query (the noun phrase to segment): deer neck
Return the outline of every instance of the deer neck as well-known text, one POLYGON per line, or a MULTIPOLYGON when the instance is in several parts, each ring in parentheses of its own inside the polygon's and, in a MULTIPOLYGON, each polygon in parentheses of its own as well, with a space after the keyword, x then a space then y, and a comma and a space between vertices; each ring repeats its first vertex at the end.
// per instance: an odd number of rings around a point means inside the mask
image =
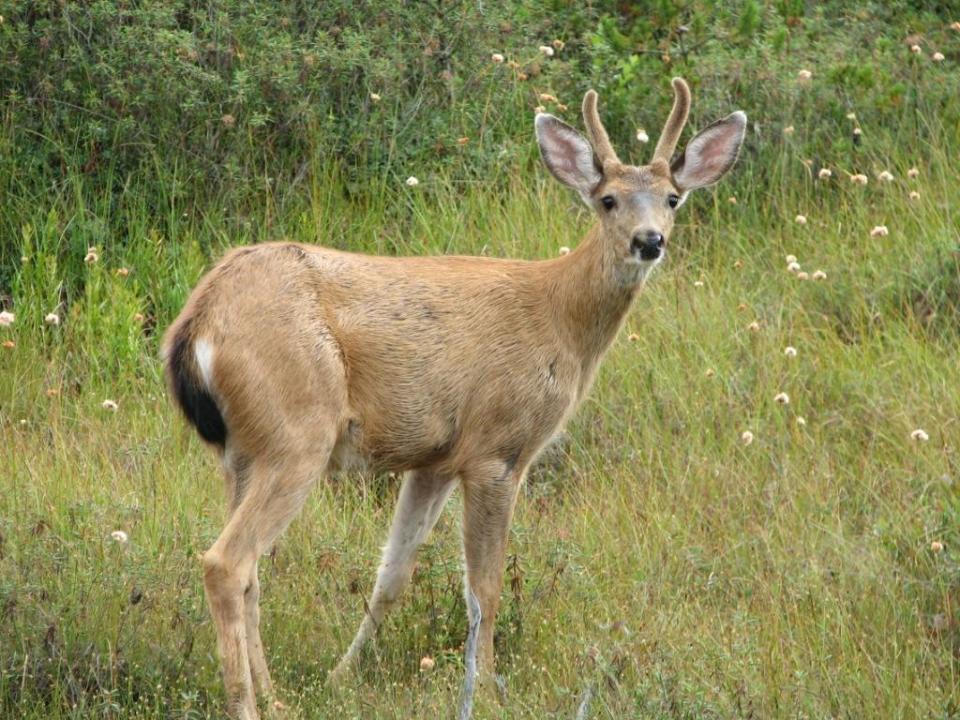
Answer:
POLYGON ((607 250, 599 224, 591 229, 573 252, 551 263, 555 276, 552 286, 558 322, 567 340, 580 357, 585 369, 593 369, 610 345, 622 325, 633 299, 641 284, 640 278, 625 278, 624 271, 607 250))

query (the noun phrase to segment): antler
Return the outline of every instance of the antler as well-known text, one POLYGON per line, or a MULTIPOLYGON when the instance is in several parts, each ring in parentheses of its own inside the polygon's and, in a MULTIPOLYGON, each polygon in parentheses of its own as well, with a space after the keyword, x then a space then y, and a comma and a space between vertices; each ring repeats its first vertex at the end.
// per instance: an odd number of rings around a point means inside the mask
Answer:
POLYGON ((689 113, 691 98, 690 90, 686 82, 682 78, 676 77, 671 80, 675 95, 673 107, 654 151, 653 161, 662 160, 669 163, 677 145, 680 135, 685 124, 689 113))
POLYGON ((607 134, 600 120, 597 108, 597 93, 591 89, 585 94, 582 108, 583 116, 589 139, 595 154, 600 163, 605 166, 609 163, 619 164, 620 162, 610 142, 607 134))

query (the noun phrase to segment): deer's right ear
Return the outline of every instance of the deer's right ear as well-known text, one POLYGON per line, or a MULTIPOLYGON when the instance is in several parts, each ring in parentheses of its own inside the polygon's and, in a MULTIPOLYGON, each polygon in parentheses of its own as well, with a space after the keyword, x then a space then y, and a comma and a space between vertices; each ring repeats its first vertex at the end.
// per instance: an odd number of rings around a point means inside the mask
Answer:
POLYGON ((550 172, 562 183, 578 191, 585 201, 589 201, 591 193, 602 180, 602 173, 596 164, 593 149, 587 140, 573 128, 551 115, 541 113, 536 115, 535 122, 536 134, 543 159, 550 172))

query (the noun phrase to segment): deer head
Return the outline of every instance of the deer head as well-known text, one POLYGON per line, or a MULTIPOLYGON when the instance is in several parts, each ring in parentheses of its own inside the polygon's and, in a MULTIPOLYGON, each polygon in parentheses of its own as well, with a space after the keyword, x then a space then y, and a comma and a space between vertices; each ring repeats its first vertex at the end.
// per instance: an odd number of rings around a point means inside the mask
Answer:
POLYGON ((709 126, 696 135, 677 158, 670 162, 690 109, 690 89, 684 80, 675 77, 672 82, 675 95, 673 107, 649 164, 637 166, 622 163, 613 149, 597 112, 597 94, 590 89, 583 99, 583 115, 589 140, 567 124, 549 114, 537 114, 535 121, 537 138, 545 164, 559 181, 577 191, 587 205, 594 209, 599 218, 604 258, 617 268, 617 277, 629 284, 639 282, 662 259, 677 211, 692 190, 713 184, 729 170, 735 162, 745 134, 746 115, 739 110, 709 126))

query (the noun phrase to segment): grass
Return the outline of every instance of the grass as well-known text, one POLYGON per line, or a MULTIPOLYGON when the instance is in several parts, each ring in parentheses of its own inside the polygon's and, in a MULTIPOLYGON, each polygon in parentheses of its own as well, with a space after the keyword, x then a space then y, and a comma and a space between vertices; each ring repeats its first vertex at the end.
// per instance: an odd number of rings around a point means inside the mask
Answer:
MULTIPOLYGON (((960 192, 951 171, 960 136, 933 123, 924 152, 911 157, 892 142, 862 159, 871 183, 855 187, 841 171, 820 182, 787 141, 759 184, 754 157, 745 156, 729 182, 690 201, 674 234, 671 254, 636 303, 583 408, 525 485, 514 526, 498 635, 499 659, 511 693, 507 706, 482 705, 477 717, 573 718, 586 688, 593 687, 591 718, 861 717, 948 718, 959 714, 960 462, 958 455, 960 311, 956 213, 960 192), (802 281, 785 269, 787 253, 827 279, 802 281), (896 179, 879 183, 875 172, 887 168, 896 179), (870 228, 884 224, 890 235, 871 238, 870 228), (926 443, 910 437, 918 427, 930 435, 926 443)), ((383 184, 363 200, 343 200, 336 170, 317 165, 297 194, 280 202, 269 191, 249 217, 227 216, 222 208, 147 207, 134 186, 108 205, 78 176, 21 213, 21 265, 14 276, 17 323, 0 331, 15 347, 0 349, 0 716, 29 718, 199 718, 220 716, 222 693, 197 559, 222 527, 221 487, 214 460, 172 410, 161 381, 156 339, 204 268, 226 245, 283 236, 378 253, 473 253, 536 258, 577 242, 589 219, 544 173, 519 175, 500 191, 434 176, 415 188, 383 184), (132 242, 115 243, 103 228, 106 215, 122 216, 132 242), (82 293, 65 297, 61 279, 66 271, 80 274, 82 293), (99 262, 82 265, 87 245, 99 245, 99 262), (54 309, 63 315, 57 327, 41 322, 54 309), (108 397, 120 405, 115 414, 100 407, 108 397), (110 539, 118 528, 130 536, 126 544, 110 539)), ((423 550, 412 590, 382 629, 378 648, 367 653, 356 685, 337 695, 323 687, 325 675, 349 643, 371 587, 398 486, 387 477, 345 476, 324 481, 262 568, 264 639, 281 694, 308 718, 447 716, 458 695, 465 631, 456 496, 423 550), (424 655, 437 659, 432 673, 418 671, 424 655)))

